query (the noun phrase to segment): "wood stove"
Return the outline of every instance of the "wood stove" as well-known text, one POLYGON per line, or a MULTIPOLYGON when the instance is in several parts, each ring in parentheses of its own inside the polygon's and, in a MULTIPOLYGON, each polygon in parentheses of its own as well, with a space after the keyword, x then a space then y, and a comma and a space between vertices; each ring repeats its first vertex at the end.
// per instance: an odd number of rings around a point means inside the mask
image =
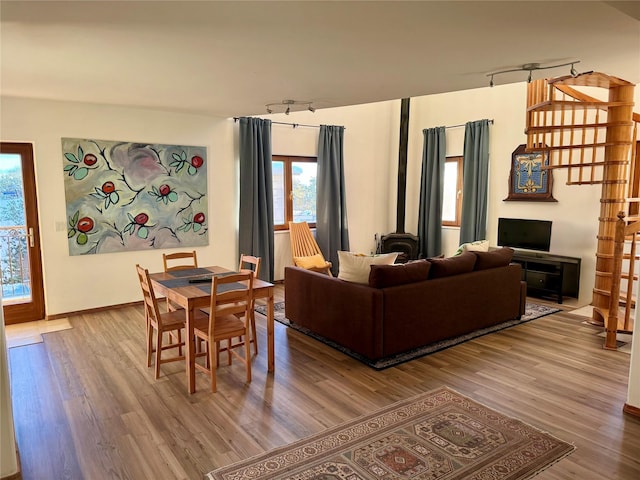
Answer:
POLYGON ((404 263, 418 258, 419 238, 415 235, 404 232, 405 220, 406 191, 407 155, 408 142, 409 110, 410 98, 403 98, 401 105, 400 131, 399 152, 398 175, 397 196, 397 223, 395 232, 381 236, 380 243, 380 249, 381 253, 400 252, 397 262, 404 263))

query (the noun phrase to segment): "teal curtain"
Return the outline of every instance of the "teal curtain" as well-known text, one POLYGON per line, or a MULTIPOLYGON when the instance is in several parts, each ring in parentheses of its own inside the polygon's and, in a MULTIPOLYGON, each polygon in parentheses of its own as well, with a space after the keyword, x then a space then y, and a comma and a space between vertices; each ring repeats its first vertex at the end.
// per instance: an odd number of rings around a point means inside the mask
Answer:
POLYGON ((274 278, 274 243, 273 210, 272 160, 271 137, 271 121, 257 118, 244 117, 239 119, 240 194, 239 217, 239 253, 261 257, 261 268, 259 277, 264 280, 272 282, 274 278))
POLYGON ((461 217, 460 244, 486 239, 486 223, 488 188, 489 142, 489 120, 485 119, 466 123, 465 128, 463 163, 463 195, 461 217))
POLYGON ((321 125, 319 136, 317 164, 316 240, 325 258, 332 263, 332 272, 337 275, 338 269, 338 250, 349 251, 349 242, 344 174, 344 157, 343 153, 344 127, 321 125))
POLYGON ((446 146, 445 127, 436 127, 423 130, 424 141, 420 193, 418 226, 419 248, 420 256, 427 258, 442 254, 442 214, 445 164, 446 156, 446 146))

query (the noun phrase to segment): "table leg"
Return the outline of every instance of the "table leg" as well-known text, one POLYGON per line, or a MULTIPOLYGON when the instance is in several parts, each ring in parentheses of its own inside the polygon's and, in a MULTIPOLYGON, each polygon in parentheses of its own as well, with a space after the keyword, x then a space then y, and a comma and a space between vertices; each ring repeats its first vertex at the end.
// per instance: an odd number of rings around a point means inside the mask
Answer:
POLYGON ((269 295, 267 299, 267 324, 268 358, 268 372, 272 372, 275 370, 274 351, 275 347, 274 334, 274 290, 272 286, 269 290, 269 295))
POLYGON ((190 307, 186 310, 185 347, 186 345, 185 354, 185 358, 187 381, 188 389, 189 393, 194 393, 196 389, 195 384, 195 355, 194 322, 193 323, 194 315, 194 307, 190 307))

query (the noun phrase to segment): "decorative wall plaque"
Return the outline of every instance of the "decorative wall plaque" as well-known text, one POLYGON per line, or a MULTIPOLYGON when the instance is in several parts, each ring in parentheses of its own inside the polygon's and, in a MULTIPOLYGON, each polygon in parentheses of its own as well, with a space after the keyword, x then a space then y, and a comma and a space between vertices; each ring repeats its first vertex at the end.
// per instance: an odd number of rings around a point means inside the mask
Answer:
POLYGON ((544 151, 536 152, 526 152, 524 144, 518 146, 512 154, 511 166, 509 178, 509 193, 505 201, 537 201, 556 202, 552 195, 552 185, 553 181, 552 170, 543 167, 549 165, 549 159, 548 152, 544 151))

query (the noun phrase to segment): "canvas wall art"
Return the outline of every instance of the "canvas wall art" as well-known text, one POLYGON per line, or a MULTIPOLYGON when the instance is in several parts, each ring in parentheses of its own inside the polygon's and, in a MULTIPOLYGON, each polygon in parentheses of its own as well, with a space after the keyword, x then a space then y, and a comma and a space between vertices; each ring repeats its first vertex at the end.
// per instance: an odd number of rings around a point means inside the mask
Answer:
POLYGON ((206 147, 156 144, 71 138, 62 138, 62 153, 66 206, 68 242, 70 255, 96 254, 140 250, 203 246, 208 244, 208 229, 207 164, 206 147))

